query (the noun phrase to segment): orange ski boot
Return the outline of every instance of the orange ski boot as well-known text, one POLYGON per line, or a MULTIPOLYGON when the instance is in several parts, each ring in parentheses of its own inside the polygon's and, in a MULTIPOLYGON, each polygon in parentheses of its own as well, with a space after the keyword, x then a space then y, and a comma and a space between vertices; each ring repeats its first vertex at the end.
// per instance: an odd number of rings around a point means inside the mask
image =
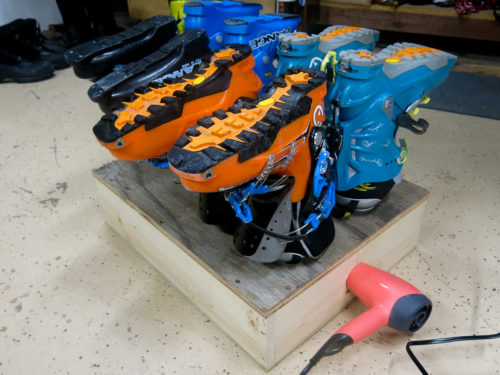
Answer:
POLYGON ((125 107, 118 115, 106 114, 93 128, 95 135, 101 144, 105 147, 118 159, 133 160, 156 158, 170 151, 176 140, 180 137, 201 118, 221 109, 226 110, 240 96, 255 98, 262 87, 262 83, 252 69, 255 63, 249 45, 229 45, 224 49, 213 54, 210 60, 205 60, 195 74, 176 79, 168 79, 162 84, 150 87, 141 94, 136 93, 137 98, 130 103, 124 103, 125 107))
POLYGON ((305 197, 311 173, 312 162, 309 138, 314 128, 320 128, 324 119, 324 97, 326 93, 325 79, 323 73, 317 70, 304 68, 293 68, 274 80, 268 91, 256 100, 240 99, 227 111, 216 111, 213 116, 201 119, 198 124, 186 131, 186 136, 181 137, 169 153, 168 158, 172 170, 180 176, 181 182, 187 189, 199 192, 216 192, 236 187, 258 177, 262 173, 285 176, 293 176, 294 184, 291 193, 291 202, 299 202, 305 197))

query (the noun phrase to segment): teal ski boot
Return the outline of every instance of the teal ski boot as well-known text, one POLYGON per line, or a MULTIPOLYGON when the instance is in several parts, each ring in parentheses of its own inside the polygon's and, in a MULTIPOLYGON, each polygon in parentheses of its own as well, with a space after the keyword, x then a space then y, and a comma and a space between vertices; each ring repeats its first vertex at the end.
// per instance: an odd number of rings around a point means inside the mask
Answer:
POLYGON ((340 25, 335 25, 327 28, 317 35, 309 35, 301 32, 291 33, 280 35, 278 55, 279 61, 277 74, 287 70, 292 67, 302 66, 306 67, 319 69, 325 57, 330 51, 334 51, 338 54, 340 51, 347 50, 360 49, 373 50, 377 41, 379 36, 379 32, 375 30, 350 26, 340 25))
POLYGON ((335 84, 324 101, 333 103, 335 115, 335 128, 339 131, 333 146, 337 151, 337 164, 335 177, 337 205, 343 206, 339 216, 347 216, 354 211, 367 211, 375 207, 401 178, 401 170, 407 154, 405 141, 396 142, 396 133, 399 127, 404 127, 418 134, 425 133, 429 123, 422 119, 416 121, 411 117, 418 113, 418 105, 430 101, 428 95, 446 79, 457 57, 439 50, 409 43, 396 43, 382 50, 377 54, 362 50, 341 51, 337 65, 335 84))
MULTIPOLYGON (((327 87, 328 91, 327 98, 331 98, 332 87, 334 75, 334 67, 336 63, 336 57, 340 51, 361 49, 368 50, 373 50, 379 37, 379 32, 375 30, 351 26, 339 25, 335 25, 327 28, 317 35, 310 35, 298 32, 280 35, 278 55, 278 63, 277 74, 287 70, 291 67, 297 67, 301 66, 325 70, 327 73, 327 87)), ((333 120, 333 115, 331 101, 325 101, 325 107, 326 123, 330 124, 333 120)))

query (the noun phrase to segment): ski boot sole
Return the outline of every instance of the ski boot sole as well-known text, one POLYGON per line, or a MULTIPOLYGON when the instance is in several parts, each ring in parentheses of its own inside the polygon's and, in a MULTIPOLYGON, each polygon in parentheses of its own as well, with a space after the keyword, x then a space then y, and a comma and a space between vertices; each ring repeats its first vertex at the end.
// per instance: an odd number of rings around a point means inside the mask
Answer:
POLYGON ((275 79, 266 93, 256 100, 241 98, 227 111, 217 111, 212 117, 204 118, 193 127, 187 130, 185 135, 178 140, 168 156, 171 169, 180 176, 182 183, 187 189, 200 192, 215 192, 236 187, 256 177, 265 169, 270 157, 275 161, 270 168, 270 173, 294 176, 295 182, 291 196, 292 202, 300 201, 305 196, 311 168, 311 159, 308 138, 313 127, 318 126, 324 121, 324 112, 323 99, 326 92, 325 78, 322 72, 305 68, 292 68, 285 74, 275 79))
POLYGON ((126 30, 110 36, 102 37, 96 39, 77 46, 69 50, 65 54, 65 59, 73 68, 76 75, 81 78, 93 78, 102 76, 110 72, 115 65, 129 63, 153 52, 177 34, 177 24, 173 17, 160 15, 149 18, 126 30))
POLYGON ((230 45, 225 49, 213 54, 210 61, 205 60, 195 73, 176 79, 166 79, 164 83, 155 85, 143 94, 136 93, 137 97, 132 103, 125 103, 125 108, 117 115, 106 114, 93 129, 97 138, 115 157, 125 160, 134 160, 156 158, 163 154, 168 153, 175 142, 180 137, 201 118, 221 109, 227 109, 241 95, 255 98, 262 87, 261 82, 253 71, 254 62, 250 47, 246 45, 230 45))
POLYGON ((208 46, 208 37, 202 29, 193 29, 174 37, 170 41, 148 56, 138 61, 126 65, 112 72, 95 82, 88 91, 89 98, 98 104, 103 112, 111 112, 123 106, 122 102, 131 99, 135 90, 140 87, 148 88, 149 83, 156 81, 161 82, 166 78, 173 78, 180 77, 193 72, 196 66, 201 65, 203 57, 211 52, 208 46))

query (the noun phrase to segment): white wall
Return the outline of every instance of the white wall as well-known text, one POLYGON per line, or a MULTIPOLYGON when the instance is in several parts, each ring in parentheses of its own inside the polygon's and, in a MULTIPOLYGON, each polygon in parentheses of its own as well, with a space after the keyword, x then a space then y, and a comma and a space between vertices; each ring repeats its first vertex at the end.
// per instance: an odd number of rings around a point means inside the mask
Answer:
POLYGON ((62 19, 55 0, 0 0, 0 25, 3 25, 18 18, 35 18, 40 24, 41 29, 43 30, 47 29, 49 24, 55 24, 62 23, 62 19))

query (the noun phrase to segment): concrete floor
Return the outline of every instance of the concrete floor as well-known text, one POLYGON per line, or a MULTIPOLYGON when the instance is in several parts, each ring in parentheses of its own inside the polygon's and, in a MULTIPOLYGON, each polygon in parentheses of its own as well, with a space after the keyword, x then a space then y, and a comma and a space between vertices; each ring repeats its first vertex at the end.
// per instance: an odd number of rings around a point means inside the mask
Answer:
MULTIPOLYGON (((77 79, 69 68, 48 81, 32 84, 0 84, 0 208, 0 374, 263 374, 263 370, 241 349, 108 227, 101 216, 94 197, 94 184, 90 171, 113 159, 95 140, 91 128, 101 115, 99 108, 85 96, 91 82, 77 79)), ((500 195, 500 122, 430 110, 422 110, 421 115, 431 122, 428 133, 420 137, 403 130, 409 145, 409 159, 404 170, 405 178, 430 190, 431 195, 418 248, 391 271, 411 282, 427 294, 434 303, 434 311, 426 325, 412 339, 422 339, 457 335, 486 334, 500 331, 499 225, 500 195)), ((404 346, 409 338, 386 327, 371 337, 335 356, 323 359, 309 374, 418 374, 406 352, 404 346)), ((429 372, 437 374, 487 374, 500 373, 500 340, 417 348, 418 355, 429 372)), ((310 358, 336 329, 362 311, 362 304, 355 302, 269 372, 273 375, 298 374, 310 358)))

